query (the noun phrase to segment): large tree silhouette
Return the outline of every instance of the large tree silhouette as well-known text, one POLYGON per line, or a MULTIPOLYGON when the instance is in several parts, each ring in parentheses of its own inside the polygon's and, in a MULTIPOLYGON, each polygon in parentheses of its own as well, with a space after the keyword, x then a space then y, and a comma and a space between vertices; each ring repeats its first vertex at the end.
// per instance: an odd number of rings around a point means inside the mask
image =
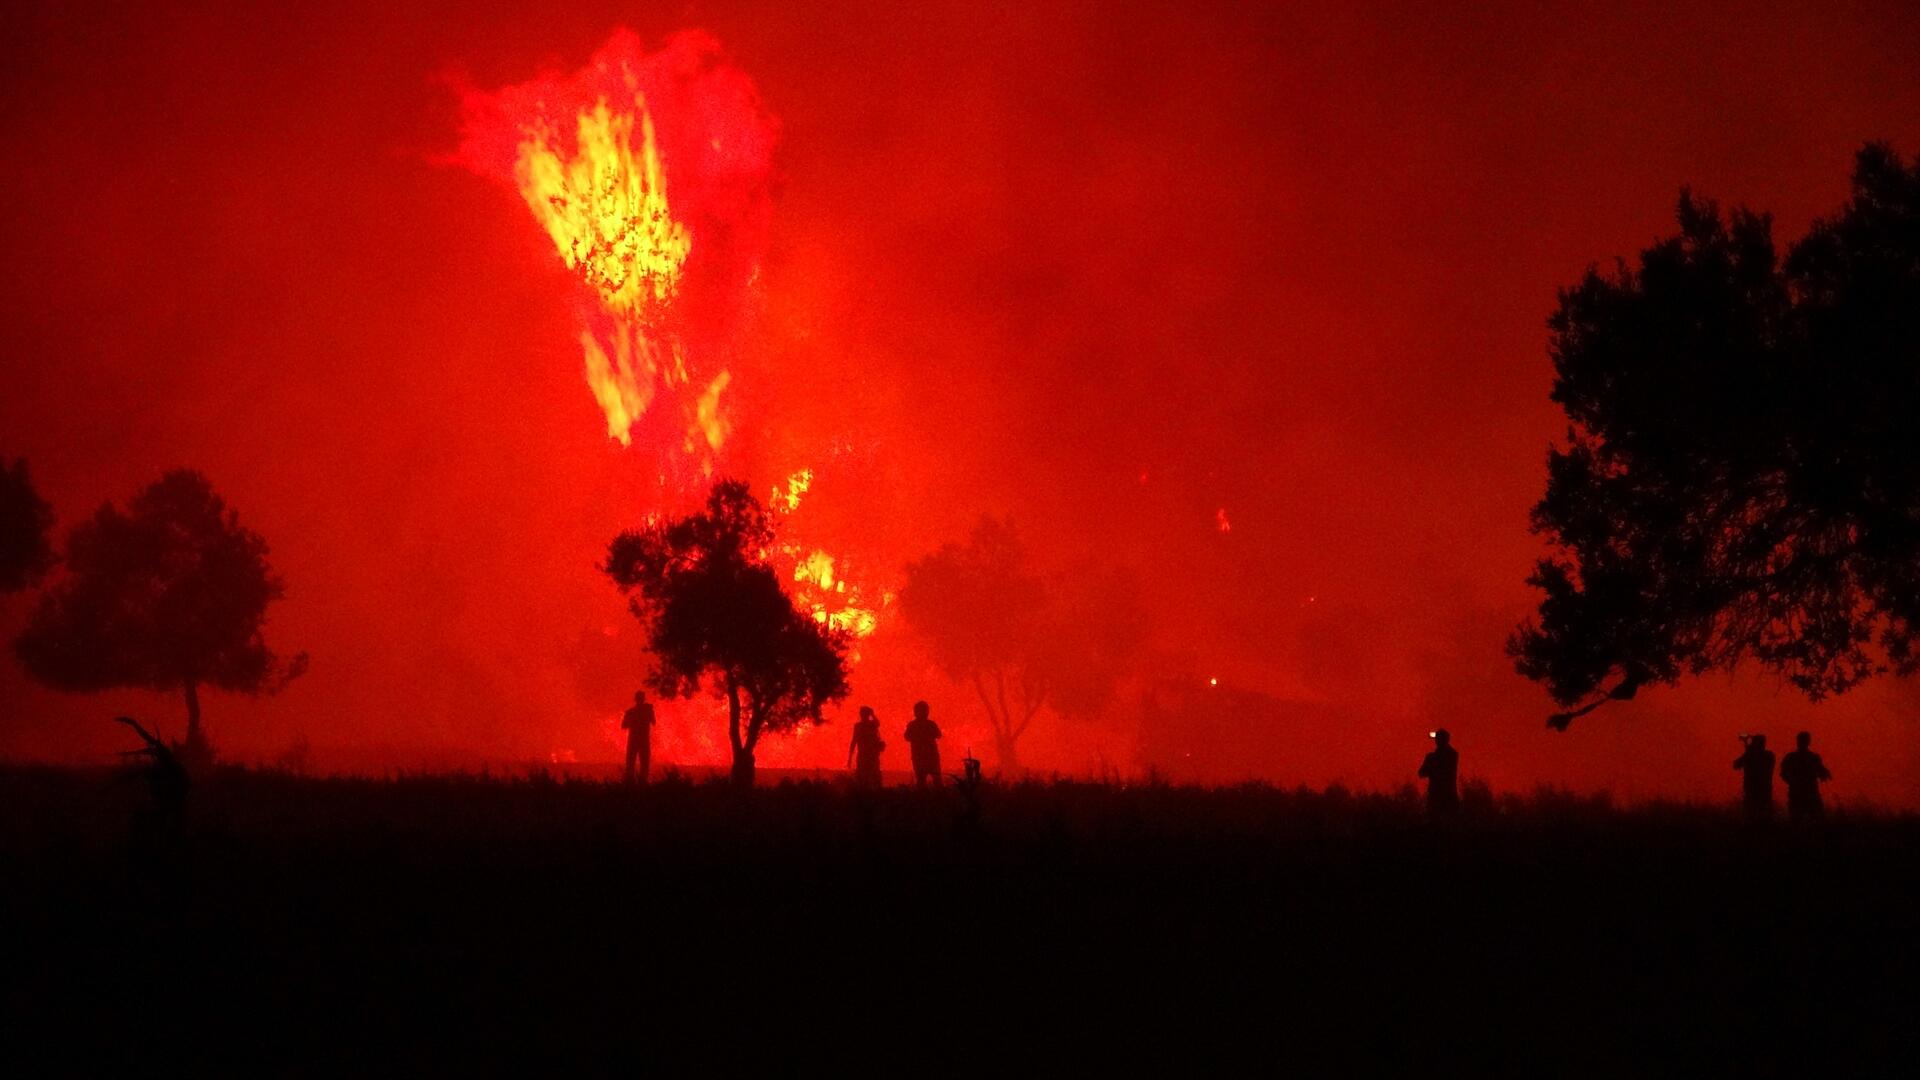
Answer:
POLYGON ((754 783, 754 752, 764 733, 790 731, 809 721, 819 722, 822 707, 848 693, 845 633, 831 629, 796 608, 764 556, 774 538, 767 512, 742 482, 722 480, 713 487, 704 511, 621 534, 612 541, 604 569, 628 596, 634 614, 644 622, 656 666, 647 681, 666 697, 689 696, 707 685, 723 695, 728 703, 734 782, 746 787, 754 783))
POLYGON ((189 759, 207 760, 211 751, 202 729, 199 691, 203 687, 253 694, 274 692, 305 669, 304 653, 285 663, 263 642, 263 628, 268 607, 283 596, 284 586, 268 563, 266 541, 242 524, 200 472, 177 469, 135 495, 124 512, 110 503, 68 533, 63 573, 41 597, 15 647, 30 674, 48 686, 71 691, 141 688, 183 693, 187 711, 186 751, 189 759))
POLYGON ((35 583, 54 562, 49 538, 53 521, 51 508, 36 492, 30 481, 26 462, 22 459, 9 464, 0 459, 0 594, 20 591, 35 583))
POLYGON ((1044 707, 1066 716, 1085 717, 1098 713, 1112 700, 1116 686, 1146 638, 1146 618, 1128 577, 1084 571, 1065 587, 1052 587, 1029 566, 1027 554, 1011 521, 982 517, 963 543, 949 543, 907 567, 901 598, 902 614, 928 644, 936 664, 954 681, 971 685, 988 717, 1002 772, 1019 773, 1018 743, 1044 707))
POLYGON ((1550 324, 1555 399, 1570 421, 1565 444, 1550 453, 1546 494, 1533 511, 1533 527, 1556 545, 1529 580, 1543 592, 1537 620, 1520 628, 1508 644, 1519 669, 1571 709, 1550 718, 1557 728, 1610 699, 1630 698, 1642 686, 1753 661, 1784 676, 1812 698, 1844 691, 1876 673, 1920 667, 1914 647, 1920 616, 1920 291, 1920 162, 1909 168, 1889 147, 1875 144, 1858 153, 1850 200, 1778 259, 1768 216, 1739 211, 1723 216, 1712 203, 1682 193, 1678 234, 1643 251, 1638 266, 1593 271, 1563 294, 1550 324))

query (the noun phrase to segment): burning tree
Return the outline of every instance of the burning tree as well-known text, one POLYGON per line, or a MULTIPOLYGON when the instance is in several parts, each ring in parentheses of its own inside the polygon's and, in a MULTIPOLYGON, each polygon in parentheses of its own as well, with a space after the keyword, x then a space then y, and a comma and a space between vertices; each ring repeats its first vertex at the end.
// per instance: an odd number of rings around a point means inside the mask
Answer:
POLYGON ((1053 589, 1028 566, 1026 552, 1011 522, 983 516, 963 544, 950 542, 907 568, 900 606, 907 620, 927 641, 937 664, 950 679, 972 685, 988 717, 1003 773, 1019 773, 1018 744, 1044 706, 1064 715, 1086 717, 1103 711, 1146 637, 1146 620, 1129 579, 1119 575, 1087 574, 1067 588, 1053 589))
POLYGON ((633 612, 645 624, 656 667, 647 682, 665 697, 690 696, 706 685, 724 694, 729 708, 728 732, 734 783, 750 788, 754 778, 754 751, 764 733, 790 731, 809 721, 819 722, 822 707, 848 693, 847 635, 798 610, 767 559, 774 533, 766 510, 741 482, 724 480, 714 484, 703 512, 622 533, 611 542, 605 570, 628 597, 633 612))
POLYGON ((267 606, 283 597, 284 585, 268 563, 266 541, 242 524, 200 472, 176 469, 137 494, 124 512, 110 503, 71 530, 65 544, 65 572, 41 598, 15 648, 31 676, 56 689, 85 692, 129 687, 183 693, 187 711, 186 749, 189 760, 208 760, 211 751, 201 726, 199 691, 202 686, 249 694, 274 693, 305 669, 305 653, 284 662, 262 641, 267 606))
POLYGON ((16 460, 10 465, 0 460, 0 593, 17 592, 35 584, 52 564, 53 554, 49 540, 53 521, 51 509, 37 494, 30 481, 25 460, 16 460))
POLYGON ((1521 673, 1544 683, 1561 705, 1588 704, 1550 718, 1557 728, 1608 700, 1630 698, 1643 686, 1756 660, 1816 699, 1888 670, 1920 670, 1920 425, 1920 163, 1910 167, 1884 145, 1859 152, 1849 203, 1777 259, 1769 218, 1741 210, 1725 218, 1713 204, 1682 194, 1678 234, 1643 251, 1638 268, 1589 275, 1562 295, 1551 324, 1556 400, 1570 419, 1567 444, 1550 455, 1546 493, 1533 512, 1534 527, 1558 546, 1529 579, 1543 593, 1537 622, 1522 626, 1508 645, 1521 673))

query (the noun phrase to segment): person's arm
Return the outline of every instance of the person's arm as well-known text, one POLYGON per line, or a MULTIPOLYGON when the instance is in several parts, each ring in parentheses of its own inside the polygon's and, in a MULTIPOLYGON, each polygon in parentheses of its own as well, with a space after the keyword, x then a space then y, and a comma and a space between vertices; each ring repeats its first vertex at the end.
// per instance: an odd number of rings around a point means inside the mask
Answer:
POLYGON ((1429 770, 1432 763, 1431 755, 1425 757, 1417 773, 1417 778, 1425 778, 1429 776, 1429 770))
POLYGON ((1820 761, 1816 766, 1816 773, 1819 780, 1826 781, 1831 779, 1831 775, 1828 769, 1824 766, 1824 762, 1820 761))

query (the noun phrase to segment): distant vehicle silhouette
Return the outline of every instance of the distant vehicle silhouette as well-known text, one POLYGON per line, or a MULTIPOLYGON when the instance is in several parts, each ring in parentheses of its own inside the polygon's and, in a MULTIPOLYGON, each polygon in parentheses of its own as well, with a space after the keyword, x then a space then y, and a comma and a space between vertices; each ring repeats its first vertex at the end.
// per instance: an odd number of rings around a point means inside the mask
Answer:
POLYGON ((930 781, 937 787, 941 782, 941 768, 938 741, 942 736, 939 727, 930 719, 928 702, 920 701, 914 705, 914 718, 907 726, 904 733, 911 750, 911 758, 916 786, 923 786, 930 781))
POLYGON ((1796 749, 1782 757, 1779 766, 1780 779, 1787 785, 1789 817, 1800 822, 1821 818, 1824 809, 1819 784, 1832 778, 1819 754, 1810 750, 1811 734, 1802 730, 1796 737, 1796 749))
POLYGON ((1458 806, 1457 774, 1459 753, 1450 746, 1450 733, 1445 729, 1436 729, 1429 734, 1435 743, 1435 748, 1425 756, 1417 775, 1427 780, 1427 805, 1430 813, 1438 815, 1453 812, 1458 806))
POLYGON ((1775 755, 1766 748, 1766 737, 1762 734, 1740 735, 1746 749, 1733 763, 1733 768, 1743 773, 1743 805, 1748 817, 1757 821, 1770 819, 1774 811, 1773 782, 1775 755))
POLYGON ((185 804, 190 786, 189 775, 173 749, 130 717, 117 715, 115 722, 129 726, 146 745, 139 749, 120 752, 123 758, 147 758, 144 768, 128 776, 144 775, 149 788, 150 804, 140 817, 140 830, 150 838, 167 838, 177 833, 183 821, 185 804))
POLYGON ((637 756, 639 763, 638 781, 643 785, 649 783, 651 756, 651 731, 656 722, 654 706, 647 700, 644 691, 636 691, 633 705, 624 714, 621 726, 627 733, 625 764, 625 783, 635 782, 635 762, 637 756))
POLYGON ((854 726, 848 752, 848 764, 856 768, 855 782, 857 787, 865 789, 876 789, 882 786, 881 754, 887 744, 880 738, 880 727, 877 715, 871 707, 862 706, 859 711, 860 719, 854 726))

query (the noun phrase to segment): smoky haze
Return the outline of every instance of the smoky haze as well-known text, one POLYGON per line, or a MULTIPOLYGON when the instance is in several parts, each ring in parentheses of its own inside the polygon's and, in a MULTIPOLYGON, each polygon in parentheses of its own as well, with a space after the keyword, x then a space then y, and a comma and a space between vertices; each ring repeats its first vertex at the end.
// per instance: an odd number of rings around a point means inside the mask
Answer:
MULTIPOLYGON (((451 4, 287 6, 256 13, 9 10, 1 94, 0 454, 25 456, 64 527, 179 464, 202 469, 271 547, 289 589, 268 638, 313 657, 310 673, 275 699, 208 698, 213 737, 238 758, 269 761, 304 739, 317 760, 365 766, 614 758, 613 728, 642 663, 635 626, 596 564, 612 535, 675 499, 646 455, 614 444, 582 376, 574 283, 514 192, 456 165, 462 86, 497 87, 577 67, 623 25, 651 48, 688 26, 713 34, 780 124, 759 310, 736 365, 734 433, 723 467, 766 489, 803 466, 817 479, 792 525, 833 546, 875 590, 986 514, 1011 516, 1045 574, 1126 573, 1152 619, 1151 663, 1098 721, 1040 720, 1020 749, 1040 769, 1167 767, 1230 724, 1234 753, 1203 752, 1204 776, 1389 786, 1409 780, 1432 725, 1451 727, 1467 774, 1520 789, 1541 783, 1704 798, 1729 792, 1736 731, 1816 729, 1840 797, 1911 803, 1920 774, 1911 687, 1882 684, 1815 708, 1760 674, 1649 692, 1550 736, 1546 695, 1512 674, 1499 645, 1530 605, 1527 519, 1560 418, 1548 400, 1544 323, 1559 285, 1666 232, 1680 187, 1774 211, 1781 238, 1840 204, 1853 150, 1874 137, 1920 151, 1920 24, 1898 3, 1817 12, 1745 5, 1497 5, 1481 11, 1243 11, 1236 5, 849 5, 827 16, 780 4, 697 4, 662 15, 594 3, 474 12, 451 4)), ((765 749, 764 765, 837 765, 855 706, 870 702, 896 733, 915 697, 930 698, 953 751, 993 745, 969 691, 935 674, 909 630, 892 618, 863 646, 852 697, 826 730, 765 749)), ((0 751, 15 757, 94 760, 118 745, 113 711, 155 716, 177 735, 180 706, 145 694, 65 697, 30 686, 11 657, 0 663, 0 751)), ((709 704, 663 710, 659 760, 722 761, 709 704)), ((28 603, 0 600, 9 639, 28 603)))

